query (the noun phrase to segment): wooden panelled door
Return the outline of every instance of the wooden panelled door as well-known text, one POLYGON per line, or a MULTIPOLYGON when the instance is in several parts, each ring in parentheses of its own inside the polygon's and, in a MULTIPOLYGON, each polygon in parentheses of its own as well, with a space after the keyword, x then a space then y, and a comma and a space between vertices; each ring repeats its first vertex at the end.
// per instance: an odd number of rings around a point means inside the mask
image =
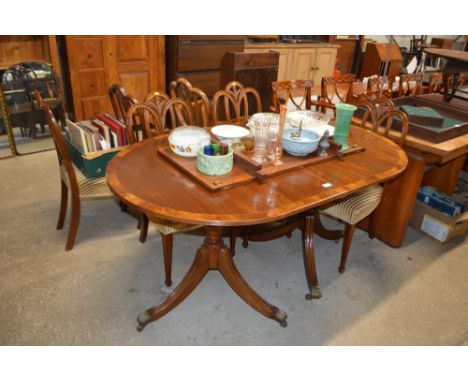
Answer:
POLYGON ((81 120, 93 117, 97 112, 113 112, 107 91, 110 86, 115 83, 121 84, 128 94, 141 102, 149 92, 157 90, 165 90, 165 55, 164 36, 66 36, 66 40, 74 110, 76 120, 81 120))

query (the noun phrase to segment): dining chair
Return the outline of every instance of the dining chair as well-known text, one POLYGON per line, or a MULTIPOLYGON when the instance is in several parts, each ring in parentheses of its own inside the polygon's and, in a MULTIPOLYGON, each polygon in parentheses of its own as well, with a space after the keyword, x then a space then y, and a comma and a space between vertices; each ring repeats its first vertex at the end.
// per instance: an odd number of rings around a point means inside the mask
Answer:
POLYGON ((392 83, 393 85, 392 77, 384 76, 370 76, 367 81, 367 86, 366 95, 369 97, 392 97, 392 83))
POLYGON ((262 111, 261 100, 259 93, 253 87, 244 87, 239 81, 232 81, 226 85, 225 89, 219 90, 214 94, 212 101, 212 117, 214 125, 225 124, 238 124, 245 125, 251 115, 262 111))
POLYGON ((70 192, 71 198, 71 214, 69 230, 65 250, 71 250, 74 246, 80 221, 81 205, 81 200, 110 199, 114 197, 109 188, 105 177, 89 179, 86 179, 79 170, 74 167, 65 139, 50 108, 43 100, 39 92, 35 89, 34 94, 36 102, 43 111, 53 138, 58 158, 61 182, 61 199, 59 216, 56 228, 60 230, 63 228, 67 210, 68 193, 70 192))
POLYGON ((421 93, 423 77, 422 73, 415 73, 411 74, 404 74, 400 76, 400 79, 398 91, 398 97, 409 96, 413 96, 417 95, 421 93))
POLYGON ((190 106, 194 120, 195 125, 198 126, 206 127, 210 126, 211 118, 211 106, 210 101, 204 91, 198 88, 192 86, 188 80, 184 78, 179 78, 176 80, 171 82, 169 86, 170 94, 171 98, 183 98, 190 106))
MULTIPOLYGON (((335 240, 342 237, 343 241, 339 269, 340 273, 344 272, 354 232, 357 224, 369 216, 369 237, 374 238, 372 215, 379 204, 384 192, 385 184, 383 186, 379 185, 372 185, 345 197, 332 205, 321 210, 320 212, 333 218, 337 219, 345 224, 344 232, 340 231, 330 231, 324 228, 318 216, 316 224, 319 230, 325 233, 324 237, 335 240)), ((368 108, 371 116, 371 130, 376 133, 384 135, 388 138, 393 127, 393 123, 399 121, 401 124, 401 133, 396 137, 393 134, 392 137, 401 148, 405 142, 408 130, 408 119, 405 113, 401 111, 393 109, 385 111, 381 116, 377 117, 377 113, 373 104, 369 100, 364 100, 361 105, 368 108)))
MULTIPOLYGON (((141 213, 139 225, 140 231, 139 241, 143 243, 146 241, 149 225, 160 233, 162 241, 163 249, 165 272, 165 284, 169 287, 172 283, 171 275, 172 269, 173 233, 185 232, 201 227, 198 225, 193 225, 177 222, 162 218, 141 213)), ((126 126, 129 146, 139 141, 165 133, 161 121, 161 117, 151 105, 147 104, 137 104, 130 107, 127 113, 126 126), (139 133, 140 129, 136 129, 134 125, 137 120, 141 125, 141 136, 139 133)), ((166 104, 161 111, 163 116, 165 111, 171 109, 168 105, 168 98, 166 104)))
POLYGON ((145 98, 144 103, 153 109, 157 116, 157 122, 163 131, 173 129, 180 126, 190 125, 194 125, 194 116, 192 112, 192 109, 188 103, 182 98, 170 98, 167 94, 157 91, 148 94, 145 98))
POLYGON ((290 103, 296 110, 311 110, 311 100, 313 80, 309 79, 304 80, 293 80, 277 81, 272 83, 272 104, 270 110, 279 113, 281 104, 286 104, 290 103))
POLYGON ((125 122, 126 118, 126 114, 130 107, 138 102, 136 99, 128 95, 127 94, 122 86, 118 84, 113 84, 108 90, 109 97, 114 111, 115 117, 122 122, 125 122))
POLYGON ((337 76, 327 76, 322 78, 321 85, 321 97, 325 99, 329 103, 344 103, 349 102, 352 95, 352 87, 356 79, 355 74, 341 74, 337 76))
POLYGON ((434 72, 436 73, 431 73, 427 90, 427 93, 438 93, 442 92, 443 86, 443 73, 441 72, 434 72))

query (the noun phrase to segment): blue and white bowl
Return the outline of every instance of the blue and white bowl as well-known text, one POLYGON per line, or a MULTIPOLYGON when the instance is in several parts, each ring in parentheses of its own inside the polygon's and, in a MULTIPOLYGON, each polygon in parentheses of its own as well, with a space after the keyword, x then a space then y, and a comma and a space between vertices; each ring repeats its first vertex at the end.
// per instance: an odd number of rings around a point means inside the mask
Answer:
POLYGON ((321 138, 319 134, 313 131, 307 130, 302 130, 300 138, 291 138, 291 134, 292 130, 291 128, 284 129, 282 143, 284 151, 291 155, 298 156, 305 156, 316 151, 318 145, 321 138))

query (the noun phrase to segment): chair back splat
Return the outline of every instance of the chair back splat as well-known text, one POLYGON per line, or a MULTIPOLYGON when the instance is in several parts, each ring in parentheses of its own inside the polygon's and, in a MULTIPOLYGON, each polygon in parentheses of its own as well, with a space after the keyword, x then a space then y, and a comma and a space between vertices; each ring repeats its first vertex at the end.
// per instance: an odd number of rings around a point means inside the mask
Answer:
POLYGON ((112 106, 115 115, 117 119, 124 123, 125 123, 127 111, 129 110, 132 105, 137 103, 138 101, 134 98, 126 94, 126 93, 123 87, 117 84, 113 84, 108 90, 109 97, 111 101, 112 106))
POLYGON ((261 99, 257 90, 251 87, 244 87, 239 81, 232 81, 226 85, 225 89, 217 91, 213 97, 212 104, 212 116, 214 124, 246 124, 249 116, 262 111, 261 99), (251 100, 250 104, 255 106, 255 110, 249 109, 249 98, 251 100))
POLYGON ((279 105, 291 102, 297 110, 311 110, 311 91, 313 84, 313 80, 307 79, 305 80, 300 80, 278 81, 272 83, 272 103, 271 110, 275 112, 279 113, 279 105))
POLYGON ((170 98, 165 94, 159 91, 148 94, 145 98, 144 104, 152 108, 158 117, 159 123, 163 131, 169 129, 174 129, 175 127, 194 124, 194 117, 190 106, 183 98, 170 98))
POLYGON ((194 120, 195 125, 206 127, 210 126, 211 120, 211 105, 207 96, 203 90, 192 86, 190 82, 184 78, 178 78, 178 79, 170 83, 170 94, 171 98, 180 98, 186 101, 190 107, 194 120))

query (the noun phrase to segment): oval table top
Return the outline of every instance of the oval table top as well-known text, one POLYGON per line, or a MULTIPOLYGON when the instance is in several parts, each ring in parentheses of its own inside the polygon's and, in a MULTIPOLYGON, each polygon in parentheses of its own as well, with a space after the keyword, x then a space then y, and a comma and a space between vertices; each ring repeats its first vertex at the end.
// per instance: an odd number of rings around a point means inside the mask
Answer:
POLYGON ((355 144, 365 147, 365 151, 339 159, 335 158, 329 161, 268 178, 263 184, 254 180, 250 183, 212 192, 200 185, 189 176, 184 174, 165 159, 157 154, 156 149, 167 144, 167 136, 155 137, 135 144, 121 151, 112 159, 107 168, 107 180, 112 191, 124 202, 143 212, 176 221, 187 223, 220 226, 236 226, 260 224, 288 217, 342 197, 368 185, 380 183, 396 176, 404 170, 408 162, 405 152, 399 147, 388 139, 359 127, 351 126, 350 136, 355 144), (331 187, 324 187, 329 182, 331 187))

